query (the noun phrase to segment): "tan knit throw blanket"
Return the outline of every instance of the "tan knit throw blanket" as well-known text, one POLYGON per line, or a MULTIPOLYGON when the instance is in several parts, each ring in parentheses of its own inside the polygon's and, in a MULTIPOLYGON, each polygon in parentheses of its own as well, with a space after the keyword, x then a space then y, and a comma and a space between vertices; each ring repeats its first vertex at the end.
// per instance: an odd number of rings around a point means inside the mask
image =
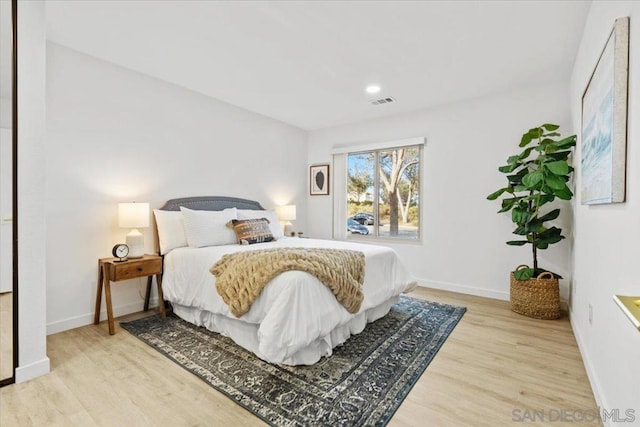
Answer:
POLYGON ((303 271, 315 276, 332 291, 338 301, 351 313, 357 313, 364 297, 361 289, 364 279, 364 270, 365 258, 363 253, 358 251, 315 248, 277 248, 262 250, 246 251, 224 255, 209 271, 217 277, 216 286, 219 294, 235 316, 239 317, 248 312, 252 304, 258 297, 267 283, 280 273, 294 270, 303 271))

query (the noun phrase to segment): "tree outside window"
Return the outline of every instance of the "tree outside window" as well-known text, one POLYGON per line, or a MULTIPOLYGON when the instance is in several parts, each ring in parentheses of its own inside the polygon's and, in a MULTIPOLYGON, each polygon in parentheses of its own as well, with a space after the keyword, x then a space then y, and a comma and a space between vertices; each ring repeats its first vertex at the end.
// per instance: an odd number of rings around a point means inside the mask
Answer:
POLYGON ((410 146, 348 154, 347 195, 347 210, 348 220, 353 220, 366 228, 355 226, 352 221, 348 221, 352 226, 348 228, 351 235, 360 235, 370 237, 385 237, 407 239, 418 239, 420 235, 419 225, 420 221, 420 168, 421 146, 410 146))

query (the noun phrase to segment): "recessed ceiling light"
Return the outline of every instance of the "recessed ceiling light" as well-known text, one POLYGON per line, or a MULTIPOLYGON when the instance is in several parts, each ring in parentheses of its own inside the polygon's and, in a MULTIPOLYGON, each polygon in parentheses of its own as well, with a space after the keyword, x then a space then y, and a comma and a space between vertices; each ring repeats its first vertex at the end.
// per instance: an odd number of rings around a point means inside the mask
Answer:
POLYGON ((375 85, 370 85, 366 87, 366 92, 370 94, 374 94, 380 92, 381 88, 379 86, 375 85))

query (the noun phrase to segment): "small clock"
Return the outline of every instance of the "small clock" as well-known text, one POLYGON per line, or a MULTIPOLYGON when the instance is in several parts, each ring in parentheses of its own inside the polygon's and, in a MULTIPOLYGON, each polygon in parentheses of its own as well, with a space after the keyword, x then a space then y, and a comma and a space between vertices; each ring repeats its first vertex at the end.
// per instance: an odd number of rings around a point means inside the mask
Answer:
POLYGON ((127 261, 126 257, 128 256, 129 252, 129 247, 125 244, 117 244, 113 247, 112 251, 112 255, 120 259, 115 262, 122 262, 127 261))

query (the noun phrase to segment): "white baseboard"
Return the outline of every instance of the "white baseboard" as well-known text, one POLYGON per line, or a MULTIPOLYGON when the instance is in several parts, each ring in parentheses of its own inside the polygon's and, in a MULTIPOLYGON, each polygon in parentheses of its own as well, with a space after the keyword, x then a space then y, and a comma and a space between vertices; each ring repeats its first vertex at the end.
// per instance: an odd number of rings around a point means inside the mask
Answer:
POLYGON ((17 367, 15 371, 15 383, 22 383, 46 374, 50 372, 50 362, 48 357, 44 358, 31 364, 17 367))
MULTIPOLYGON (((508 301, 510 300, 510 296, 509 292, 489 290, 486 289, 446 282, 419 279, 417 280, 418 286, 448 291, 470 295, 484 297, 501 300, 508 301)), ((568 301, 561 299, 560 302, 560 308, 564 311, 568 311, 568 301)))
POLYGON ((509 301, 509 292, 491 290, 453 283, 422 279, 417 280, 419 286, 424 287, 449 291, 459 293, 490 298, 509 301))
MULTIPOLYGON (((586 371, 596 403, 599 408, 610 408, 602 391, 595 370, 587 352, 586 347, 577 326, 574 322, 574 318, 570 310, 569 318, 570 316, 570 322, 574 336, 576 340, 586 371)), ((607 419, 603 421, 605 426, 613 426, 612 421, 607 419)))
MULTIPOLYGON (((94 318, 94 312, 85 314, 65 319, 47 324, 47 335, 49 335, 88 325, 93 324, 94 318)), ((144 303, 139 301, 132 303, 113 307, 113 313, 114 317, 117 317, 141 311, 143 308, 144 303)), ((157 307, 158 298, 156 297, 150 299, 150 309, 157 307)), ((100 320, 106 320, 107 318, 106 307, 101 313, 100 320)))

